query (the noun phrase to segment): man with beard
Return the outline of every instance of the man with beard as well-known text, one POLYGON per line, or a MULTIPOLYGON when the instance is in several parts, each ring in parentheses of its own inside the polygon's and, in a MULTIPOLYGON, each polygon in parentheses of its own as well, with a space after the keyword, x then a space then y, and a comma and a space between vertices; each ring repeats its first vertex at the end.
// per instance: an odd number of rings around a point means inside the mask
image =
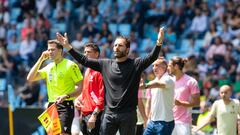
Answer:
POLYGON ((228 85, 223 85, 220 89, 219 94, 221 98, 221 99, 215 101, 213 104, 209 115, 205 122, 203 122, 199 127, 195 127, 194 126, 193 131, 196 132, 202 128, 216 119, 217 119, 217 127, 218 135, 236 135, 237 133, 237 120, 238 116, 240 113, 240 108, 239 101, 236 99, 232 99, 230 98, 232 94, 231 87, 228 85))
POLYGON ((78 62, 94 70, 99 71, 102 75, 105 88, 105 113, 102 120, 100 135, 115 135, 118 129, 121 135, 133 135, 135 132, 135 128, 137 120, 136 108, 138 101, 138 90, 142 72, 158 58, 159 53, 161 49, 164 33, 163 28, 161 28, 158 35, 158 39, 156 45, 150 54, 143 58, 139 58, 133 59, 128 58, 128 54, 130 50, 130 41, 127 37, 121 36, 117 37, 113 44, 113 48, 115 59, 90 59, 83 55, 76 52, 69 43, 66 32, 63 37, 61 34, 57 33, 57 39, 69 52, 78 62))
POLYGON ((74 107, 73 100, 81 93, 82 87, 82 83, 83 77, 81 73, 77 64, 63 57, 63 48, 59 43, 57 40, 49 40, 48 43, 48 50, 44 51, 36 63, 32 68, 29 73, 27 77, 27 81, 31 82, 46 79, 47 86, 48 92, 48 103, 49 101, 48 107, 52 104, 56 103, 61 125, 62 131, 61 135, 70 135, 71 133, 71 126, 74 116, 74 107), (43 62, 48 59, 49 59, 53 61, 41 69, 40 68, 43 63, 43 62))

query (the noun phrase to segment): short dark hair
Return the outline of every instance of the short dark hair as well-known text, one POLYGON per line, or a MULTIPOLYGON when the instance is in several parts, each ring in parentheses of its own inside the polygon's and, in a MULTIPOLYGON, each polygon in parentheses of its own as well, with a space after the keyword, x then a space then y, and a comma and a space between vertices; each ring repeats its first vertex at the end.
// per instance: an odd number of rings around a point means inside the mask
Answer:
POLYGON ((185 64, 186 62, 187 64, 188 59, 186 59, 179 57, 176 56, 171 59, 171 60, 173 64, 174 65, 178 65, 180 70, 182 70, 185 64))
POLYGON ((100 49, 97 44, 93 43, 86 43, 85 45, 85 49, 87 47, 91 47, 94 51, 99 53, 100 55, 100 49))
POLYGON ((121 35, 119 37, 118 35, 116 39, 121 38, 121 39, 125 39, 126 43, 127 44, 125 44, 127 48, 130 48, 130 39, 128 37, 121 35))
POLYGON ((48 40, 48 44, 56 44, 56 46, 58 49, 62 49, 63 51, 63 45, 62 47, 61 43, 58 42, 60 41, 53 39, 55 40, 48 40))

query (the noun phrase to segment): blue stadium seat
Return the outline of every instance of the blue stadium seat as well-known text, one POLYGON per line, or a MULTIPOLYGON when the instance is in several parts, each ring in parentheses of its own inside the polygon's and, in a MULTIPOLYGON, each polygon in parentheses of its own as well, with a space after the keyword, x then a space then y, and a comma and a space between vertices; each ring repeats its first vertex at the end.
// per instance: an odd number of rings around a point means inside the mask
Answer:
POLYGON ((181 51, 184 53, 187 52, 190 46, 189 40, 187 39, 183 39, 181 43, 180 50, 181 51))
POLYGON ((166 58, 164 59, 169 60, 175 56, 179 56, 178 55, 177 53, 166 53, 166 58))
POLYGON ((149 47, 153 47, 153 41, 150 40, 152 39, 146 38, 142 40, 139 48, 140 51, 146 51, 146 48, 149 47))
POLYGON ((197 39, 196 41, 195 39, 195 43, 194 50, 197 52, 199 52, 201 47, 203 46, 203 40, 201 39, 197 39))
POLYGON ((32 135, 45 135, 45 131, 43 126, 40 126, 36 129, 38 130, 31 134, 32 135))
POLYGON ((116 34, 118 29, 117 28, 117 24, 111 23, 110 23, 108 27, 109 27, 109 29, 115 37, 116 34))
POLYGON ((5 78, 0 78, 0 91, 6 91, 7 79, 5 78))
POLYGON ((10 15, 12 17, 10 18, 12 22, 13 21, 17 20, 17 18, 20 14, 21 13, 21 9, 19 8, 13 8, 9 11, 11 11, 10 15))
POLYGON ((131 31, 131 27, 130 24, 119 24, 118 28, 118 32, 119 31, 121 35, 128 36, 129 36, 131 31))
POLYGON ((56 32, 61 32, 63 32, 61 33, 66 32, 66 24, 64 23, 55 23, 52 27, 50 31, 51 31, 50 36, 51 38, 55 38, 56 34, 55 36, 56 32))

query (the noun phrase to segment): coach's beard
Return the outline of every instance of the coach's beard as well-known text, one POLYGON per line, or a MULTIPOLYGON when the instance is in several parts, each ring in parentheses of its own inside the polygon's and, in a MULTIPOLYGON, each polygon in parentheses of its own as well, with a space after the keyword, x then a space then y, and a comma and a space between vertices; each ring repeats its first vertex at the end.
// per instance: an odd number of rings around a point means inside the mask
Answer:
POLYGON ((114 52, 115 59, 116 58, 121 58, 126 56, 127 55, 126 52, 121 52, 117 51, 119 52, 114 52))

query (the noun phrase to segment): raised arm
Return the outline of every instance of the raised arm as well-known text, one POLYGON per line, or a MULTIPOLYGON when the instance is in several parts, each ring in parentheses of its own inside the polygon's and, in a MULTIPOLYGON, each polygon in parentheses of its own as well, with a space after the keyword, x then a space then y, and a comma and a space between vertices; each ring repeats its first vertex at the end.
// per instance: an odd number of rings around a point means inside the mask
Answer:
POLYGON ((92 70, 100 71, 100 65, 98 61, 98 59, 92 59, 88 58, 85 56, 81 54, 74 50, 72 46, 70 45, 68 40, 67 33, 64 34, 64 36, 59 33, 56 33, 57 40, 58 40, 63 47, 67 49, 67 50, 74 59, 81 64, 85 66, 94 69, 92 70))
POLYGON ((29 73, 28 72, 27 81, 31 82, 36 81, 43 79, 40 75, 39 71, 38 73, 40 66, 41 68, 42 63, 47 59, 48 59, 49 53, 46 51, 44 51, 38 60, 35 64, 31 69, 29 73))
POLYGON ((142 70, 144 70, 155 61, 158 57, 161 49, 164 36, 164 29, 163 27, 159 29, 158 38, 156 44, 156 45, 152 51, 145 57, 139 61, 142 65, 142 70))

